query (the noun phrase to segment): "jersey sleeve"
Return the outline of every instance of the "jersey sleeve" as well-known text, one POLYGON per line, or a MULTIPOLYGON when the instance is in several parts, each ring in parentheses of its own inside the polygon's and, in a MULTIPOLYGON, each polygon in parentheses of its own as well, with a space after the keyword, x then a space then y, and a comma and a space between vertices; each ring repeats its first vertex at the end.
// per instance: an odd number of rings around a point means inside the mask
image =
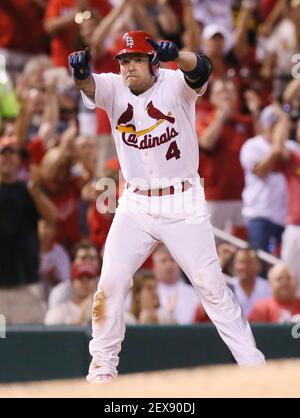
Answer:
POLYGON ((172 76, 176 79, 172 85, 173 86, 171 87, 176 89, 176 93, 181 97, 183 97, 186 101, 195 100, 196 100, 198 96, 202 96, 205 92, 207 88, 208 84, 208 82, 207 82, 199 89, 194 89, 190 87, 185 80, 184 73, 179 69, 174 71, 172 76))
POLYGON ((95 109, 97 107, 104 109, 108 114, 111 114, 114 97, 117 92, 118 86, 118 75, 111 73, 107 73, 97 74, 93 73, 92 75, 94 79, 96 87, 95 96, 95 100, 93 100, 87 96, 81 91, 83 102, 87 108, 91 109, 95 109))

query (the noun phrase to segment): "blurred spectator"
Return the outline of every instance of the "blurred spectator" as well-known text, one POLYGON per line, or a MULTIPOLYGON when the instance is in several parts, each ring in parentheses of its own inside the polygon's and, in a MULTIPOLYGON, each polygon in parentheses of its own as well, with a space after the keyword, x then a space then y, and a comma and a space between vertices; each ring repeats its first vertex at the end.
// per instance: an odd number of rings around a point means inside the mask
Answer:
POLYGON ((80 175, 80 176, 89 180, 97 177, 97 160, 98 158, 95 137, 86 135, 81 135, 76 138, 75 144, 76 150, 75 150, 77 158, 77 171, 80 175))
POLYGON ((263 109, 260 117, 260 121, 262 129, 262 134, 248 140, 243 146, 241 150, 240 160, 245 172, 245 187, 243 193, 243 214, 247 221, 248 236, 251 246, 255 249, 261 249, 272 252, 273 246, 281 243, 281 238, 284 228, 286 212, 286 200, 287 196, 286 183, 284 177, 281 173, 273 171, 274 162, 278 159, 278 149, 272 145, 274 129, 278 120, 278 111, 275 105, 271 105, 263 109))
MULTIPOLYGON (((257 6, 254 1, 245 0, 240 3, 236 15, 236 19, 234 27, 232 21, 233 15, 232 0, 227 0, 227 4, 218 5, 214 2, 206 1, 213 13, 202 25, 203 29, 201 41, 201 50, 213 59, 213 67, 216 67, 218 77, 226 75, 218 73, 222 68, 225 69, 226 63, 231 65, 230 73, 234 76, 233 71, 241 69, 237 64, 254 63, 254 55, 249 44, 248 28, 253 22, 255 13, 257 6), (229 18, 226 23, 224 19, 227 11, 230 11, 229 18), (212 16, 216 14, 219 16, 212 16)), ((199 20, 196 15, 196 19, 199 20)))
POLYGON ((275 6, 279 5, 279 3, 281 8, 282 7, 281 5, 282 1, 280 0, 260 0, 259 3, 259 12, 260 18, 263 23, 266 23, 266 19, 267 20, 272 18, 274 21, 274 17, 271 16, 275 11, 275 6))
POLYGON ((242 203, 241 196, 244 184, 244 174, 239 160, 240 150, 242 146, 248 138, 252 136, 254 132, 254 119, 248 115, 242 115, 238 109, 238 99, 236 86, 232 80, 228 79, 221 79, 213 81, 210 99, 214 109, 208 112, 197 107, 197 122, 196 126, 200 148, 200 153, 199 174, 204 180, 205 192, 212 224, 217 227, 223 229, 229 224, 232 229, 241 227, 244 222, 241 215, 242 203))
POLYGON ((157 286, 157 282, 155 277, 151 271, 141 271, 134 276, 134 283, 132 291, 132 299, 130 311, 125 312, 125 320, 126 324, 165 324, 176 323, 176 322, 171 313, 167 310, 161 307, 160 304, 157 286))
POLYGON ((217 250, 220 262, 221 268, 223 273, 229 276, 233 276, 233 263, 234 255, 235 255, 237 251, 237 247, 231 244, 227 243, 222 243, 217 246, 217 250))
MULTIPOLYGON (((297 282, 297 293, 300 297, 300 264, 299 260, 300 248, 300 206, 299 202, 300 190, 300 149, 293 150, 287 146, 289 142, 288 140, 290 128, 290 119, 288 115, 283 113, 276 127, 276 131, 274 133, 274 140, 275 146, 278 146, 279 152, 279 156, 281 164, 277 167, 282 171, 286 178, 287 182, 287 191, 288 195, 287 206, 287 213, 286 226, 283 234, 281 254, 283 260, 289 267, 296 278, 297 282)), ((297 143, 300 143, 300 118, 297 123, 296 135, 297 143)))
POLYGON ((300 43, 300 5, 298 1, 292 1, 280 0, 271 21, 264 25, 262 36, 263 35, 269 36, 261 41, 263 45, 261 54, 262 66, 261 73, 262 77, 272 79, 273 83, 273 96, 276 98, 281 98, 285 87, 292 78, 292 68, 294 64, 292 58, 299 51, 300 43))
POLYGON ((37 57, 32 63, 33 67, 28 75, 24 70, 24 75, 17 79, 21 86, 17 88, 21 102, 21 111, 16 123, 16 132, 20 146, 27 150, 29 163, 40 164, 47 151, 57 145, 60 139, 60 134, 68 127, 69 121, 77 117, 77 102, 78 96, 74 92, 74 85, 65 68, 51 68, 49 59, 45 60, 44 57, 37 57), (40 73, 40 79, 38 84, 33 83, 32 76, 38 69, 40 73))
POLYGON ((76 160, 76 155, 75 140, 77 133, 77 129, 75 123, 71 123, 66 131, 62 134, 60 145, 49 150, 43 159, 41 164, 46 193, 54 204, 57 209, 57 233, 56 240, 68 250, 71 251, 74 245, 81 240, 81 236, 79 225, 79 204, 82 186, 88 181, 90 175, 88 172, 75 175, 72 171, 72 167, 76 160))
POLYGON ((10 136, 10 131, 7 126, 13 122, 17 116, 19 111, 19 107, 14 90, 11 78, 6 68, 6 57, 0 53, 0 133, 4 136, 10 136))
POLYGON ((1 0, 0 7, 0 19, 1 23, 0 32, 0 53, 5 56, 7 63, 7 68, 13 79, 16 73, 20 72, 28 59, 33 55, 47 52, 47 41, 42 22, 47 0, 1 0))
POLYGON ((267 297, 271 296, 270 286, 266 280, 258 276, 261 267, 255 251, 251 249, 238 249, 234 258, 234 268, 235 276, 233 279, 232 285, 233 291, 237 299, 240 304, 245 315, 248 316, 256 302, 267 297))
MULTIPOLYGON (((226 28, 223 23, 219 23, 217 19, 204 26, 197 51, 205 53, 211 60, 213 69, 211 77, 211 81, 224 77, 228 77, 232 79, 235 85, 240 102, 239 106, 242 111, 246 113, 251 112, 244 98, 245 91, 249 90, 260 92, 266 88, 261 85, 258 78, 259 74, 255 56, 255 45, 250 42, 249 29, 253 23, 253 19, 256 8, 255 2, 247 1, 243 1, 240 5, 239 9, 237 13, 236 22, 234 30, 226 28)), ((206 96, 198 99, 198 104, 205 108, 210 106, 206 96)), ((211 5, 212 10, 217 10, 218 8, 214 9, 214 1, 211 5)), ((223 9, 219 5, 219 12, 223 9)), ((228 6, 229 0, 226 6, 228 6)))
POLYGON ((45 220, 40 220, 38 229, 40 244, 40 260, 39 275, 45 287, 46 295, 48 298, 49 293, 54 286, 61 282, 70 280, 70 272, 71 264, 69 256, 65 249, 59 244, 55 242, 56 230, 56 226, 54 223, 50 223, 45 220))
POLYGON ((180 3, 176 2, 180 6, 177 11, 174 7, 174 10, 178 18, 181 29, 181 42, 183 51, 190 51, 197 52, 199 51, 201 35, 201 27, 198 22, 195 18, 193 11, 192 2, 191 0, 182 0, 180 3))
POLYGON ((198 304, 198 298, 192 286, 185 283, 182 278, 180 268, 171 255, 168 249, 164 245, 160 245, 153 253, 153 271, 155 276, 158 281, 158 293, 161 306, 171 313, 178 324, 185 324, 192 323, 198 304))
POLYGON ((288 267, 282 263, 276 265, 269 271, 268 276, 270 283, 273 297, 257 302, 249 316, 249 320, 252 322, 263 322, 280 323, 299 322, 300 318, 300 299, 296 297, 296 288, 297 286, 295 278, 291 273, 288 267))
POLYGON ((76 138, 75 145, 75 150, 77 159, 77 163, 75 165, 72 170, 74 174, 79 175, 83 179, 85 179, 84 183, 86 183, 81 190, 81 198, 79 204, 79 226, 82 236, 88 237, 90 231, 89 228, 87 216, 90 204, 83 196, 83 192, 85 188, 90 186, 94 188, 93 192, 96 192, 95 188, 94 179, 96 179, 98 175, 98 171, 99 163, 98 165, 99 156, 96 145, 96 138, 93 136, 81 135, 76 138))
POLYGON ((103 17, 110 11, 111 7, 109 0, 48 0, 45 18, 45 28, 46 32, 51 38, 51 55, 54 66, 67 66, 67 61, 68 55, 79 47, 77 43, 78 29, 79 25, 85 20, 89 20, 93 14, 103 17))
POLYGON ((224 27, 224 28, 229 34, 233 31, 232 12, 233 0, 214 0, 213 2, 208 0, 192 0, 192 2, 195 19, 204 27, 210 24, 215 23, 224 27))
POLYGON ((71 325, 85 325, 91 322, 92 314, 93 296, 96 290, 99 277, 99 270, 90 263, 73 263, 71 275, 72 279, 71 285, 72 287, 72 295, 71 299, 59 305, 48 310, 46 314, 45 321, 45 325, 56 325, 60 324, 71 325))
MULTIPOLYGON (((53 128, 56 127, 58 115, 55 120, 52 114, 58 112, 58 106, 53 99, 53 90, 48 91, 44 75, 47 70, 51 69, 51 62, 48 56, 43 55, 39 55, 27 61, 22 73, 17 76, 16 83, 16 93, 20 106, 20 111, 16 123, 16 134, 19 146, 25 148, 30 140, 37 134, 40 129, 43 122, 47 122, 52 128, 51 132, 53 136, 53 128)), ((44 142, 44 148, 48 146, 44 142)))
MULTIPOLYGON (((76 245, 74 252, 74 256, 73 265, 78 264, 88 264, 100 272, 101 268, 102 261, 99 255, 97 248, 93 244, 88 241, 83 241, 76 245)), ((64 281, 53 288, 49 296, 49 300, 48 302, 49 308, 53 308, 71 299, 72 297, 72 287, 70 281, 64 281)))
POLYGON ((39 264, 39 248, 37 224, 40 217, 50 222, 55 221, 56 215, 55 208, 40 188, 38 168, 33 167, 30 176, 30 181, 27 185, 17 180, 17 173, 20 161, 16 138, 1 138, 0 143, 0 245, 0 300, 1 312, 6 318, 7 323, 29 323, 42 322, 44 314, 44 297, 42 288, 39 282, 38 270, 39 264))
POLYGON ((203 304, 198 304, 198 306, 195 313, 193 320, 193 323, 201 323, 210 322, 210 319, 207 314, 202 305, 203 304))
POLYGON ((172 2, 168 0, 129 0, 129 4, 131 2, 133 10, 133 15, 139 28, 151 34, 154 38, 159 39, 157 38, 167 39, 174 42, 180 42, 179 36, 180 28, 178 16, 172 6, 172 2))
MULTIPOLYGON (((106 178, 114 180, 115 190, 115 195, 111 197, 114 203, 113 207, 109 207, 108 197, 103 203, 106 207, 99 207, 99 202, 97 205, 97 199, 103 190, 96 190, 97 185, 95 181, 86 184, 82 191, 82 198, 91 202, 87 215, 87 220, 89 228, 89 240, 96 245, 100 253, 103 249, 107 235, 113 220, 116 203, 119 197, 119 188, 123 186, 119 184, 120 165, 118 159, 112 159, 106 162, 104 169, 102 172, 102 178, 106 178)), ((108 190, 104 192, 107 196, 108 190)))
POLYGON ((212 63, 213 67, 212 80, 228 76, 233 76, 236 83, 240 84, 240 81, 236 73, 238 72, 235 69, 237 63, 232 56, 228 55, 228 48, 226 49, 226 40, 228 39, 228 35, 222 26, 215 24, 210 24, 203 30, 201 38, 201 45, 199 40, 199 45, 198 50, 200 50, 207 55, 210 59, 212 63))

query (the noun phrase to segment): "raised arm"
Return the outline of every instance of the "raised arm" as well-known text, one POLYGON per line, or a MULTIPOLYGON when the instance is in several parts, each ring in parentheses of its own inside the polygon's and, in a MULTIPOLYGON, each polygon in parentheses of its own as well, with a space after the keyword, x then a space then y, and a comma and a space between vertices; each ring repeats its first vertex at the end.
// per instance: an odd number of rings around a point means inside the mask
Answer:
POLYGON ((158 20, 162 29, 163 29, 164 33, 177 33, 179 30, 179 24, 178 19, 175 13, 169 3, 169 0, 158 0, 159 11, 158 20))
POLYGON ((28 190, 30 194, 41 217, 47 221, 51 222, 55 222, 57 218, 57 213, 56 209, 54 205, 46 195, 43 191, 40 185, 41 177, 40 169, 36 166, 31 165, 30 170, 30 176, 28 184, 28 190))
POLYGON ((91 50, 94 58, 95 53, 96 57, 100 58, 105 54, 105 49, 104 42, 110 31, 112 26, 123 13, 128 5, 125 0, 121 0, 121 2, 110 11, 100 22, 94 31, 91 42, 91 50))
POLYGON ((284 92, 284 96, 283 94, 284 100, 285 102, 292 103, 294 99, 300 95, 300 78, 296 78, 289 82, 284 92))
POLYGON ((132 15, 135 19, 138 25, 142 27, 146 32, 150 33, 153 37, 158 38, 159 36, 159 32, 158 27, 155 20, 153 16, 150 15, 145 6, 140 0, 127 0, 129 5, 130 5, 132 11, 132 15))
POLYGON ((275 163, 280 160, 289 158, 289 153, 284 145, 289 130, 288 127, 289 122, 287 115, 282 112, 272 134, 272 149, 270 153, 264 157, 261 161, 257 162, 253 168, 253 173, 260 177, 264 177, 272 171, 275 163))
POLYGON ((184 46, 183 50, 188 51, 199 52, 201 45, 201 34, 202 30, 199 24, 194 17, 191 0, 183 0, 183 16, 184 30, 184 34, 183 38, 184 46))
POLYGON ((96 89, 95 82, 91 74, 91 70, 89 62, 91 58, 90 50, 86 47, 85 51, 80 51, 72 53, 69 57, 69 63, 73 70, 73 76, 75 84, 77 88, 84 92, 87 96, 93 100, 95 99, 95 93, 96 89))
POLYGON ((205 150, 210 151, 214 149, 218 142, 223 125, 228 115, 229 111, 228 107, 226 107, 226 103, 216 111, 214 118, 209 125, 203 132, 201 135, 198 135, 198 142, 200 147, 205 150))
POLYGON ((156 64, 160 61, 164 62, 175 61, 184 74, 186 82, 189 86, 197 91, 207 82, 212 69, 212 66, 209 58, 204 55, 196 54, 192 52, 179 51, 175 43, 168 41, 161 41, 157 42, 152 39, 146 39, 153 47, 156 53, 152 63, 156 64))
POLYGON ((237 17, 237 25, 234 31, 233 36, 233 52, 237 59, 242 60, 248 52, 247 34, 249 21, 253 13, 257 7, 253 1, 249 0, 244 0, 241 7, 237 17))

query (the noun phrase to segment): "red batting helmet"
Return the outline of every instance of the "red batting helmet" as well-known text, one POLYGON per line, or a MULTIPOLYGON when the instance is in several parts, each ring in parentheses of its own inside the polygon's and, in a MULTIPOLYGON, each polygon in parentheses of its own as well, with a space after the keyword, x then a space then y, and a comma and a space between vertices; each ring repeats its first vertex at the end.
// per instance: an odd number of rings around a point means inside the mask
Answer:
MULTIPOLYGON (((139 53, 149 55, 154 57, 156 52, 150 43, 146 39, 151 37, 147 32, 141 31, 131 31, 126 33, 117 41, 117 45, 116 50, 118 51, 114 58, 119 59, 123 54, 134 53, 139 53)), ((153 74, 157 74, 159 67, 159 63, 155 65, 150 64, 153 74)))

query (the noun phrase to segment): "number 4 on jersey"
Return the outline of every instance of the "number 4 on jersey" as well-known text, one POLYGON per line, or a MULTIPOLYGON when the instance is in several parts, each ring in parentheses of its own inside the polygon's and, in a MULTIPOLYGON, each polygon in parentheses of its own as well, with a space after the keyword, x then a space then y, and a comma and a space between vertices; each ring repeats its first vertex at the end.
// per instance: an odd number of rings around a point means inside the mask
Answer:
POLYGON ((166 159, 169 160, 175 157, 177 159, 181 158, 180 157, 181 152, 178 147, 176 141, 175 141, 171 143, 166 154, 166 159))

